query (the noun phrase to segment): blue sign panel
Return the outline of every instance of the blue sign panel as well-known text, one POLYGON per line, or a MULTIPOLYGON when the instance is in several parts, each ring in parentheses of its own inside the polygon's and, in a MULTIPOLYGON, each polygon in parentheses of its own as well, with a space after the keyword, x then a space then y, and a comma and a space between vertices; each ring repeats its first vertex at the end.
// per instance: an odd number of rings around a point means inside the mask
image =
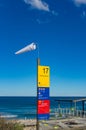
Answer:
POLYGON ((48 120, 50 115, 48 114, 38 114, 38 120, 48 120))
POLYGON ((41 100, 48 100, 49 98, 49 88, 40 88, 39 86, 38 91, 38 99, 41 100))

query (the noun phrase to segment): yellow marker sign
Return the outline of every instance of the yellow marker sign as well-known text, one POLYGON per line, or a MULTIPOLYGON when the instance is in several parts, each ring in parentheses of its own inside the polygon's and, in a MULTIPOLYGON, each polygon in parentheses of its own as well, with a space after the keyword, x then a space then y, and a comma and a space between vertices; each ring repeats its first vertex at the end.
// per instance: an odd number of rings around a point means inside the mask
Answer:
POLYGON ((49 87, 50 85, 50 70, 49 66, 40 66, 39 64, 38 69, 38 87, 49 87))

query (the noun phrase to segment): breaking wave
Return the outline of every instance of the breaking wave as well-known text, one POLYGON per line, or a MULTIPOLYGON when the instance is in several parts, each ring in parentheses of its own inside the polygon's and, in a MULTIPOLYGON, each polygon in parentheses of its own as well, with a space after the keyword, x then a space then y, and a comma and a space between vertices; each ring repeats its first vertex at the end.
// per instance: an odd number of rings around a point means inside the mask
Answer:
POLYGON ((0 115, 1 118, 14 118, 18 117, 18 115, 0 115))

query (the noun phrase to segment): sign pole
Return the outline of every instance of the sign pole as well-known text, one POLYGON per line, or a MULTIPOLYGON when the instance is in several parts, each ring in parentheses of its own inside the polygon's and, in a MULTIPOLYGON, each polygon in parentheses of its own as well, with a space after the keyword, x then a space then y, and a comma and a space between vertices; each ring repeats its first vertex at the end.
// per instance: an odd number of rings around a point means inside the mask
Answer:
POLYGON ((40 65, 40 60, 41 59, 37 58, 37 119, 36 130, 39 130, 39 125, 38 112, 38 65, 40 65))

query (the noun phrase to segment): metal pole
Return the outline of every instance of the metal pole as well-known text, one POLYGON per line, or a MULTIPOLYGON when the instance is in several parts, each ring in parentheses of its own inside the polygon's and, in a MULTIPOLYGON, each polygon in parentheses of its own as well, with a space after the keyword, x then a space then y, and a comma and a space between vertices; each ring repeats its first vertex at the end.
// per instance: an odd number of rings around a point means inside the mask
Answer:
POLYGON ((39 126, 38 113, 38 65, 40 65, 40 60, 41 59, 37 58, 37 119, 36 130, 39 130, 39 126))
POLYGON ((84 101, 82 101, 82 117, 84 117, 84 101))

